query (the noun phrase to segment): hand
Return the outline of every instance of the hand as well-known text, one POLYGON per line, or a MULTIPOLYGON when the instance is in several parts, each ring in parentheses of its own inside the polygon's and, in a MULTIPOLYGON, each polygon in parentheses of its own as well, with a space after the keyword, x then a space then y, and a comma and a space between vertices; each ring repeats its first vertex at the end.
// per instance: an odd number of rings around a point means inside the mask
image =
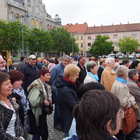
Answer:
POLYGON ((45 106, 49 106, 50 102, 48 100, 44 100, 44 104, 45 106))

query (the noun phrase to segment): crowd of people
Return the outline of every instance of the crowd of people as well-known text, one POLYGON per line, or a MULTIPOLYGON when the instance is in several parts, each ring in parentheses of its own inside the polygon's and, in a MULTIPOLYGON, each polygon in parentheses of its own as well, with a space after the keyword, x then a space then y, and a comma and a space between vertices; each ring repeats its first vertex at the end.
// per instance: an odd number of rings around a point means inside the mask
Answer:
POLYGON ((6 60, 0 55, 0 140, 28 140, 28 133, 33 135, 32 140, 48 140, 49 136, 47 122, 47 115, 51 114, 54 110, 54 121, 53 127, 58 130, 64 132, 64 140, 140 140, 140 61, 135 60, 130 63, 129 60, 124 60, 120 63, 113 58, 101 58, 99 61, 92 56, 86 64, 86 57, 81 56, 77 59, 78 63, 77 64, 73 63, 73 58, 67 55, 62 56, 59 60, 55 58, 48 60, 38 57, 38 58, 33 54, 28 57, 27 61, 23 55, 20 59, 20 62, 16 68, 13 68, 12 63, 12 57, 9 57, 8 63, 6 65, 6 60), (125 106, 134 108, 136 114, 138 125, 134 130, 127 135, 123 133, 122 128, 125 106))

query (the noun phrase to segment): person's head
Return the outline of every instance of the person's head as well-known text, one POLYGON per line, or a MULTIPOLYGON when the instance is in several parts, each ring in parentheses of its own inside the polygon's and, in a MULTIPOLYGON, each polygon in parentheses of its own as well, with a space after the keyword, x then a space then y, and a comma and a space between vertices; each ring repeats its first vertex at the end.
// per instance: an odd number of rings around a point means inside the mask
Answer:
POLYGON ((50 78, 50 73, 48 69, 42 69, 40 70, 38 76, 39 74, 39 79, 43 82, 48 82, 49 81, 51 77, 50 78))
POLYGON ((97 89, 101 90, 105 90, 104 86, 102 84, 95 82, 91 82, 84 84, 80 85, 80 87, 78 89, 77 93, 79 98, 81 99, 82 97, 87 91, 92 90, 97 90, 97 89))
POLYGON ((122 65, 126 65, 124 66, 129 67, 129 60, 123 60, 121 64, 122 65))
POLYGON ((64 67, 69 64, 70 64, 71 60, 71 59, 68 55, 64 55, 64 57, 63 55, 61 59, 62 61, 61 62, 64 67))
POLYGON ((80 68, 77 66, 73 64, 71 64, 67 65, 64 69, 64 77, 69 79, 70 80, 75 82, 76 80, 79 76, 80 68))
POLYGON ((136 70, 140 71, 140 62, 138 61, 133 61, 131 65, 131 69, 138 69, 136 70))
POLYGON ((38 57, 37 60, 38 63, 42 63, 42 58, 38 57))
POLYGON ((74 108, 74 112, 73 112, 76 122, 76 131, 79 139, 84 140, 101 140, 105 139, 106 140, 110 138, 110 136, 112 136, 118 133, 119 132, 121 119, 124 116, 123 111, 120 110, 120 103, 118 99, 113 93, 103 90, 91 90, 84 94, 84 95, 80 102, 74 108))
POLYGON ((116 75, 121 78, 125 80, 127 79, 128 75, 128 67, 124 66, 125 65, 121 65, 117 67, 116 71, 116 75))
POLYGON ((114 58, 106 58, 105 62, 106 66, 109 66, 112 70, 114 68, 115 60, 114 58))
POLYGON ((25 61, 25 57, 23 56, 21 56, 20 59, 21 62, 24 62, 25 61))
POLYGON ((12 86, 10 81, 10 77, 7 73, 1 72, 0 73, 0 99, 3 97, 8 97, 12 92, 12 86))
POLYGON ((90 56, 89 61, 95 61, 95 57, 91 57, 90 56))
POLYGON ((17 90, 18 89, 20 88, 23 82, 22 83, 23 75, 20 71, 16 70, 11 70, 7 73, 10 75, 10 79, 12 86, 12 88, 17 90))
POLYGON ((130 79, 138 80, 139 78, 138 70, 134 69, 130 69, 128 73, 129 80, 130 79))
POLYGON ((31 66, 35 66, 36 64, 36 56, 34 55, 30 55, 28 61, 31 66))
POLYGON ((84 56, 80 56, 78 59, 78 63, 83 66, 85 65, 86 60, 84 56))
POLYGON ((6 63, 2 56, 0 54, 0 71, 6 70, 5 69, 5 67, 6 63))
POLYGON ((96 63, 92 62, 88 64, 87 67, 87 71, 93 73, 91 74, 96 74, 98 69, 96 63))
POLYGON ((105 59, 103 58, 101 58, 99 63, 100 63, 101 66, 105 67, 106 66, 105 61, 105 59))

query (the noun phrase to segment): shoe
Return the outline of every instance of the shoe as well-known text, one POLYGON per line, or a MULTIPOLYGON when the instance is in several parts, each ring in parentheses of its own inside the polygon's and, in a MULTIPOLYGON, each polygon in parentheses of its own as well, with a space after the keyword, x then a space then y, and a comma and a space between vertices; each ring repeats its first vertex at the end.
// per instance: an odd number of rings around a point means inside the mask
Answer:
POLYGON ((62 129, 61 125, 57 125, 55 126, 54 127, 54 128, 60 131, 62 131, 62 129))

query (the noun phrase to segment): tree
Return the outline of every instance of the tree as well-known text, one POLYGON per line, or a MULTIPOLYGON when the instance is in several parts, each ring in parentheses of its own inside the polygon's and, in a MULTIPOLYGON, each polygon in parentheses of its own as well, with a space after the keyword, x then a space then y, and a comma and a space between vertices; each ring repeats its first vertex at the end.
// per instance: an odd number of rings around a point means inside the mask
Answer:
POLYGON ((101 55, 102 55, 111 53, 114 49, 113 42, 108 40, 111 39, 107 36, 97 35, 95 40, 92 45, 89 51, 92 55, 98 55, 96 56, 101 55))
MULTIPOLYGON (((12 52, 16 52, 16 51, 21 49, 22 35, 22 26, 21 26, 19 21, 13 21, 15 22, 9 21, 10 22, 0 21, 0 41, 1 39, 0 49, 5 50, 11 51, 12 52)), ((24 32, 26 32, 25 30, 24 32)))
POLYGON ((118 45, 120 49, 121 52, 124 52, 131 53, 138 49, 139 44, 140 45, 138 41, 138 40, 135 39, 131 37, 125 37, 121 39, 119 39, 118 45))
POLYGON ((53 38, 54 42, 54 46, 52 48, 53 51, 56 51, 60 53, 58 54, 65 52, 66 54, 70 54, 71 51, 72 53, 72 44, 74 48, 74 51, 77 51, 78 49, 77 45, 75 44, 75 40, 66 29, 62 28, 53 28, 50 32, 53 38))
POLYGON ((29 35, 28 39, 29 45, 28 49, 33 52, 45 52, 50 50, 54 43, 52 39, 52 38, 51 34, 47 31, 43 30, 45 29, 32 28, 29 33, 29 35))

